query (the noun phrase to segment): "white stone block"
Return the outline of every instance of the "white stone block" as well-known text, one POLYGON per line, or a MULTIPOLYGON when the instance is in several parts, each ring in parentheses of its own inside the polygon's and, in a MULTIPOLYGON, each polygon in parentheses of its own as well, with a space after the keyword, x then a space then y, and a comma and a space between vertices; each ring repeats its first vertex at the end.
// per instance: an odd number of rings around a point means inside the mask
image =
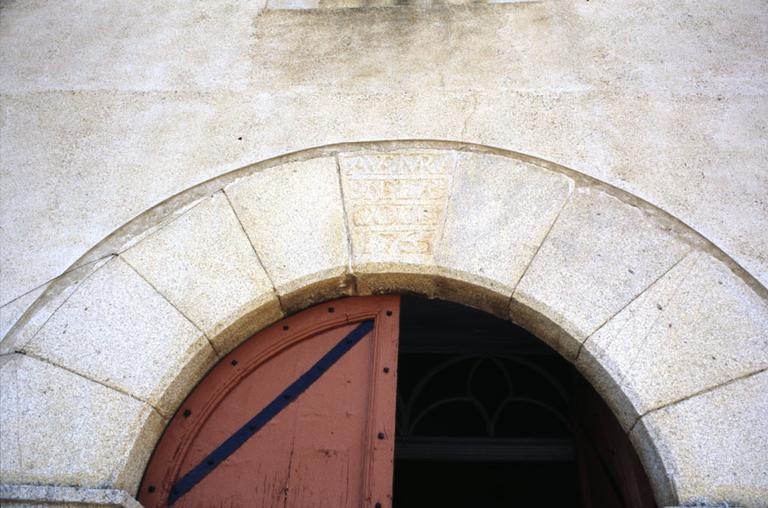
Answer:
POLYGON ((670 481, 670 491, 664 494, 663 502, 675 502, 685 506, 742 506, 759 508, 768 506, 768 371, 759 373, 652 412, 642 418, 635 427, 630 436, 642 455, 656 455, 662 466, 648 471, 650 477, 660 485, 670 481), (669 478, 659 478, 666 471, 669 478), (675 496, 677 501, 668 500, 675 496), (646 447, 653 446, 655 450, 646 447))
POLYGON ((339 179, 335 159, 331 157, 323 157, 266 169, 237 181, 224 189, 230 200, 276 289, 286 309, 306 306, 315 301, 349 293, 345 277, 349 263, 348 246, 339 179))
POLYGON ((491 290, 498 294, 501 305, 506 307, 514 289, 547 233, 573 188, 573 181, 564 175, 511 158, 485 154, 461 153, 448 208, 443 235, 438 247, 436 261, 441 271, 447 275, 491 290))
POLYGON ((624 401, 613 409, 623 426, 628 429, 640 415, 739 377, 768 368, 768 304, 721 262, 704 253, 697 252, 691 254, 607 323, 586 341, 576 364, 607 400, 624 401))
POLYGON ((357 279, 358 289, 361 294, 382 293, 397 289, 432 294, 432 276, 436 275, 435 258, 436 247, 442 234, 447 204, 451 190, 457 155, 452 151, 417 149, 386 152, 356 152, 339 154, 339 163, 344 191, 345 206, 353 253, 352 267, 357 279))
POLYGON ((24 352, 66 368, 149 403, 165 416, 169 416, 216 359, 216 354, 205 336, 121 259, 115 258, 87 279, 53 315, 32 340, 24 346, 24 352))
POLYGON ((0 359, 0 461, 0 483, 67 484, 89 487, 110 487, 133 492, 137 488, 145 465, 164 426, 162 418, 147 404, 63 369, 23 355, 13 354, 0 359))
POLYGON ((122 257, 189 319, 206 333, 219 353, 226 353, 246 338, 282 316, 279 303, 271 283, 227 199, 223 193, 218 193, 211 198, 204 200, 178 219, 125 252, 122 257))
POLYGON ((575 357, 581 343, 602 324, 618 312, 668 270, 689 251, 689 246, 666 227, 664 223, 651 216, 644 210, 613 197, 598 189, 581 187, 577 190, 563 209, 536 256, 515 290, 512 319, 528 325, 538 315, 561 329, 563 333, 544 331, 548 325, 531 327, 545 338, 554 336, 553 347, 571 359, 575 357))

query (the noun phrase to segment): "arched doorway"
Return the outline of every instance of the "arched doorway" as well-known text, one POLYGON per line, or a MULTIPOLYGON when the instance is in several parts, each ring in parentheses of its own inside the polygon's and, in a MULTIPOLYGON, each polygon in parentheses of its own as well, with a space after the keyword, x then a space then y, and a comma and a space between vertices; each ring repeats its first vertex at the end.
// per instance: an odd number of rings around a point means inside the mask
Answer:
POLYGON ((184 400, 209 369, 253 333, 314 304, 346 296, 413 293, 467 305, 519 323, 577 367, 610 406, 641 457, 660 507, 713 502, 759 506, 766 497, 766 364, 767 294, 764 286, 701 234, 636 196, 549 161, 496 148, 446 141, 404 140, 331 145, 289 154, 242 168, 184 191, 113 232, 45 290, 0 344, 2 422, 0 476, 16 500, 70 500, 69 486, 103 494, 134 497, 156 442, 184 400))
POLYGON ((446 302, 408 296, 350 298, 323 304, 293 316, 252 337, 222 360, 202 381, 182 405, 159 442, 145 474, 138 498, 147 506, 399 506, 499 506, 530 505, 654 507, 650 486, 630 443, 606 406, 568 362, 523 329, 479 311, 446 302))
POLYGON ((394 476, 394 503, 399 508, 423 506, 528 506, 639 507, 655 506, 650 485, 635 452, 609 408, 573 366, 545 344, 518 326, 465 306, 437 300, 402 297, 398 370, 398 413, 394 476))
POLYGON ((45 290, 0 343, 0 403, 3 407, 0 437, 0 500, 72 500, 71 486, 82 501, 97 495, 134 497, 155 444, 186 397, 211 367, 252 334, 313 304, 347 296, 413 293, 474 307, 520 324, 572 363, 608 403, 640 455, 660 507, 712 502, 758 506, 767 496, 765 476, 768 437, 764 423, 768 377, 765 351, 768 310, 766 288, 699 233, 640 198, 552 162, 491 147, 446 141, 403 140, 330 145, 288 154, 241 168, 184 191, 113 232, 45 290))

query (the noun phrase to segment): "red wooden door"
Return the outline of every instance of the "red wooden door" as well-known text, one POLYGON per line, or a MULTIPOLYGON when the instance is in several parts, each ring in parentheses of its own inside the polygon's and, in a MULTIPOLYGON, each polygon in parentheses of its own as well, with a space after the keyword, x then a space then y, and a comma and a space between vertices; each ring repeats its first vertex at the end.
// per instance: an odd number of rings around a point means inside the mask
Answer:
POLYGON ((395 428, 395 412, 399 302, 398 296, 344 299, 305 310, 257 334, 220 361, 190 395, 169 424, 150 461, 140 488, 139 501, 146 506, 235 506, 326 507, 390 506, 395 428))

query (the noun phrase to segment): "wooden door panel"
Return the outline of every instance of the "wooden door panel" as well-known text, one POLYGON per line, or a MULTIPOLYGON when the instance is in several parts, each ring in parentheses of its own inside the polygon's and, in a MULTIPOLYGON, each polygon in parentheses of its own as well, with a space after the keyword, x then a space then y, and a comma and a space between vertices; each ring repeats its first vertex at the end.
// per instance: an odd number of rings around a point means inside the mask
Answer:
POLYGON ((147 506, 332 506, 391 505, 391 491, 399 302, 398 297, 349 298, 314 308, 287 319, 253 337, 222 360, 195 389, 172 420, 154 452, 142 483, 139 500, 147 506))

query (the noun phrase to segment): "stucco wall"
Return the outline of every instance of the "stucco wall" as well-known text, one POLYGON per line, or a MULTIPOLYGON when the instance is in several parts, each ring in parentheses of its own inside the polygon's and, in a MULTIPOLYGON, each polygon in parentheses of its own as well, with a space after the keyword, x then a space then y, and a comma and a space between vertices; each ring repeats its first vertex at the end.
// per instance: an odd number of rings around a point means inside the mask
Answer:
POLYGON ((6 1, 0 10, 0 91, 2 95, 0 237, 2 332, 41 292, 40 286, 64 272, 89 248, 132 217, 189 186, 240 166, 279 154, 333 142, 412 138, 469 141, 515 150, 568 166, 621 187, 675 215, 719 246, 765 284, 768 280, 768 148, 766 144, 768 58, 768 10, 762 0, 733 2, 646 2, 560 1, 463 6, 263 11, 260 2, 58 2, 6 1))

